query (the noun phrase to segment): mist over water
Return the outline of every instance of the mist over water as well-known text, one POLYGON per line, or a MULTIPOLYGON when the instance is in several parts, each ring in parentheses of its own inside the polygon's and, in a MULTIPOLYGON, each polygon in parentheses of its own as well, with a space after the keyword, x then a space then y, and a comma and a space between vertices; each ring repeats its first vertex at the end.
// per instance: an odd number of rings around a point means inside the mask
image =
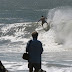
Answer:
POLYGON ((53 29, 54 30, 56 35, 55 42, 59 43, 57 44, 62 44, 64 48, 72 48, 72 8, 68 6, 66 7, 61 7, 50 10, 49 14, 48 15, 49 20, 51 21, 51 25, 53 29))

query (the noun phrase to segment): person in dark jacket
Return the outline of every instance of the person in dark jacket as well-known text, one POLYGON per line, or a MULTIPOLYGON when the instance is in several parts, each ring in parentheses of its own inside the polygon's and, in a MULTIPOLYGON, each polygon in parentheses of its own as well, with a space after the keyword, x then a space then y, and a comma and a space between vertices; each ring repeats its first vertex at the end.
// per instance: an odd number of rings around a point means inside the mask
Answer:
POLYGON ((32 33, 33 40, 29 40, 26 47, 26 52, 28 52, 29 56, 29 61, 27 62, 29 62, 28 66, 29 70, 29 72, 33 72, 33 68, 34 68, 34 72, 38 72, 41 68, 41 55, 43 51, 42 43, 38 40, 37 41, 38 33, 36 31, 32 33))

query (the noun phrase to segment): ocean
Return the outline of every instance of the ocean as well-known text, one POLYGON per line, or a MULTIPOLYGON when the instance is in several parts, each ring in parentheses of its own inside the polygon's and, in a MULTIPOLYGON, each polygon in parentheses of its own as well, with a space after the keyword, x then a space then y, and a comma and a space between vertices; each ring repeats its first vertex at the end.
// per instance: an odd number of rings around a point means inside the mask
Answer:
POLYGON ((39 34, 38 40, 40 40, 41 41, 43 45, 44 51, 42 55, 42 69, 45 70, 47 71, 45 72, 72 72, 72 0, 0 0, 0 59, 5 67, 6 68, 11 72, 30 72, 27 70, 29 70, 27 65, 28 63, 27 61, 22 59, 22 56, 25 51, 26 45, 29 40, 32 39, 31 34, 33 31, 37 31, 39 34), (46 17, 47 17, 47 22, 50 23, 50 29, 47 31, 45 31, 42 27, 40 23, 37 24, 37 22, 40 18, 42 15, 46 17))

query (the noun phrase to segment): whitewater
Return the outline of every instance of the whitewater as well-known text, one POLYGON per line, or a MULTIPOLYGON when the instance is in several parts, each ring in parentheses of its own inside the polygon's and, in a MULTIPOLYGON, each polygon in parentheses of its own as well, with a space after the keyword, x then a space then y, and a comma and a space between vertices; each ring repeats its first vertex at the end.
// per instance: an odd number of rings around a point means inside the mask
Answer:
POLYGON ((40 40, 41 41, 43 45, 44 51, 42 55, 42 69, 45 70, 47 71, 45 72, 72 72, 72 5, 72 1, 70 0, 52 0, 54 1, 50 0, 29 0, 29 2, 26 0, 16 0, 18 1, 12 0, 3 0, 1 1, 0 2, 0 59, 7 70, 9 70, 9 72, 29 72, 28 69, 28 63, 27 61, 22 59, 22 56, 25 51, 26 45, 29 40, 32 39, 31 34, 33 31, 37 31, 39 33, 38 40, 40 40), (43 15, 47 17, 47 22, 50 23, 50 29, 47 31, 46 31, 42 28, 41 23, 37 24, 38 19, 42 16, 40 15, 43 15))

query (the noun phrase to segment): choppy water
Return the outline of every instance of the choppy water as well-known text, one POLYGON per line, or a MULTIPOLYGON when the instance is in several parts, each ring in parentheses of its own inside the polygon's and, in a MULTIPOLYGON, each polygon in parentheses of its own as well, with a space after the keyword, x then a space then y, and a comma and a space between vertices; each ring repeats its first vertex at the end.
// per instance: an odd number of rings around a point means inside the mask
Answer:
POLYGON ((0 59, 4 65, 9 71, 18 72, 28 72, 27 63, 28 62, 22 59, 22 55, 25 51, 25 49, 27 41, 31 39, 31 35, 30 34, 35 30, 39 32, 39 36, 38 39, 43 43, 44 53, 42 55, 42 69, 46 70, 48 72, 72 72, 72 37, 71 39, 72 35, 72 1, 70 0, 37 0, 1 0, 0 3, 0 59), (47 21, 48 22, 50 22, 50 26, 51 26, 50 30, 46 32, 47 31, 44 31, 40 24, 38 24, 36 23, 42 15, 46 16, 48 18, 47 21))

